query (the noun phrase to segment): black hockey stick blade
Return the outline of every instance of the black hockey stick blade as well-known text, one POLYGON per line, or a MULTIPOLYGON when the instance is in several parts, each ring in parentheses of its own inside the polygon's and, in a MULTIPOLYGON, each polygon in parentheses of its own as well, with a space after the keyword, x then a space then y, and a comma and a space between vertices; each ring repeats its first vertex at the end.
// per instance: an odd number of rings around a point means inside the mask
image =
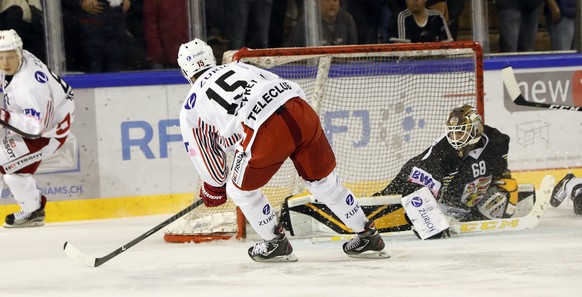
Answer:
POLYGON ((36 139, 41 137, 41 135, 35 135, 27 133, 26 133, 15 127, 5 122, 0 120, 0 125, 16 133, 21 135, 26 138, 32 139, 36 139))
POLYGON ((102 257, 93 257, 82 252, 68 242, 65 242, 63 248, 66 255, 77 260, 86 265, 92 267, 98 267, 145 239, 178 219, 204 203, 201 198, 189 206, 146 232, 110 253, 102 257))
POLYGON ((541 108, 560 110, 575 111, 582 111, 582 107, 572 106, 566 105, 552 104, 540 103, 528 101, 524 98, 520 90, 515 76, 512 67, 507 67, 502 70, 502 78, 507 91, 513 101, 516 105, 527 106, 541 108))

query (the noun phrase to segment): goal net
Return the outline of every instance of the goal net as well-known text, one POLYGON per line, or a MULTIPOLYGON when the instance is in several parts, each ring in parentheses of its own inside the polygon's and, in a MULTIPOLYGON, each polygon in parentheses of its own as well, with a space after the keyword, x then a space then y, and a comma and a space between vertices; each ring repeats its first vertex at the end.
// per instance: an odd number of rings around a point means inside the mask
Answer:
MULTIPOLYGON (((337 171, 343 182, 357 197, 367 197, 384 188, 407 160, 423 151, 444 132, 444 124, 449 113, 455 106, 462 104, 473 104, 483 115, 483 83, 482 54, 480 44, 473 42, 449 42, 444 43, 393 44, 377 45, 263 49, 259 50, 243 49, 237 52, 226 52, 223 61, 239 60, 268 70, 280 76, 297 82, 305 91, 306 99, 319 114, 322 126, 336 156, 337 162, 337 171)), ((229 202, 219 207, 213 208, 200 207, 169 226, 165 231, 165 240, 171 242, 196 242, 245 236, 246 224, 244 218, 233 203, 229 202)), ((280 170, 262 190, 275 208, 280 208, 286 197, 304 192, 303 182, 299 179, 291 161, 287 160, 280 170)))

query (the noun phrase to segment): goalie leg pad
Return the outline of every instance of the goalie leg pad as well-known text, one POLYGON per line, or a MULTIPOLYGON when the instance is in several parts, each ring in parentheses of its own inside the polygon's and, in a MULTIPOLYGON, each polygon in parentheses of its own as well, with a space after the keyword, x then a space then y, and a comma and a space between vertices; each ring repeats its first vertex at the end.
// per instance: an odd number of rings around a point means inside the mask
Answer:
POLYGON ((408 217, 415 229, 415 231, 422 240, 427 239, 447 231, 450 227, 445 215, 444 215, 432 193, 427 187, 422 187, 422 188, 402 198, 402 204, 408 217))
POLYGON ((247 191, 242 190, 237 187, 230 180, 227 184, 227 192, 233 201, 241 210, 253 228, 262 239, 269 240, 275 238, 275 227, 277 224, 277 218, 274 210, 266 196, 259 190, 247 191))
POLYGON ((339 178, 335 170, 326 177, 320 180, 311 182, 306 181, 305 183, 307 188, 315 197, 319 201, 327 205, 334 214, 339 217, 344 224, 356 233, 364 231, 365 226, 368 221, 358 202, 351 191, 341 185, 339 178))

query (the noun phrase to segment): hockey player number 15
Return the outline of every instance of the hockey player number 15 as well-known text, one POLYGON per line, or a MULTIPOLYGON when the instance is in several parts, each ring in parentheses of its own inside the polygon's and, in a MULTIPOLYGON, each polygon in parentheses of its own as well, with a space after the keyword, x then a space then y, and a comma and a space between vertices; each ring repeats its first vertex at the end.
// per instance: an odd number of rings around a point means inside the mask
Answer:
MULTIPOLYGON (((229 84, 226 80, 235 73, 232 69, 221 76, 216 80, 216 85, 226 92, 234 92, 237 88, 241 87, 244 89, 247 85, 246 81, 237 80, 233 84, 229 84)), ((207 97, 211 100, 217 101, 216 102, 225 109, 226 109, 228 114, 234 115, 238 105, 234 103, 229 104, 228 102, 215 91, 211 88, 208 88, 206 92, 207 97)))

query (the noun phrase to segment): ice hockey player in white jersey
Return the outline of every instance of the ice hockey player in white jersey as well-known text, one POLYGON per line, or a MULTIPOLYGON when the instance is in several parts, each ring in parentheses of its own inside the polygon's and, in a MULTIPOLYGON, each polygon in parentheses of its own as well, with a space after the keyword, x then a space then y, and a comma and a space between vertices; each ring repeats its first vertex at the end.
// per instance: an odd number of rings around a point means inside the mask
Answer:
POLYGON ((553 207, 558 207, 566 198, 570 198, 573 202, 573 209, 576 215, 582 215, 582 178, 577 177, 571 173, 567 173, 556 185, 553 190, 551 198, 550 203, 553 207))
POLYGON ((217 66, 212 49, 199 38, 181 45, 178 55, 178 61, 185 78, 193 85, 180 112, 181 130, 186 149, 203 182, 200 195, 206 206, 211 207, 225 203, 227 194, 242 211, 254 229, 263 240, 247 250, 249 255, 254 261, 271 262, 298 261, 270 202, 260 190, 278 170, 285 160, 290 157, 307 187, 314 196, 329 207, 346 225, 360 235, 342 245, 344 252, 353 257, 388 257, 383 251, 384 243, 372 222, 368 221, 353 194, 341 184, 335 170, 335 157, 325 136, 318 116, 304 99, 305 95, 299 85, 265 70, 240 62, 235 62, 217 66), (235 153, 233 165, 227 164, 226 153, 235 153))
POLYGON ((0 31, 0 83, 4 96, 4 105, 0 110, 0 126, 5 128, 0 137, 0 172, 3 176, 4 182, 9 188, 20 207, 20 211, 6 216, 4 227, 11 228, 40 226, 44 225, 46 198, 39 193, 34 175, 43 159, 51 155, 62 146, 70 132, 71 125, 73 121, 74 104, 72 90, 68 84, 55 74, 42 62, 29 52, 23 49, 22 40, 14 30, 0 31))

